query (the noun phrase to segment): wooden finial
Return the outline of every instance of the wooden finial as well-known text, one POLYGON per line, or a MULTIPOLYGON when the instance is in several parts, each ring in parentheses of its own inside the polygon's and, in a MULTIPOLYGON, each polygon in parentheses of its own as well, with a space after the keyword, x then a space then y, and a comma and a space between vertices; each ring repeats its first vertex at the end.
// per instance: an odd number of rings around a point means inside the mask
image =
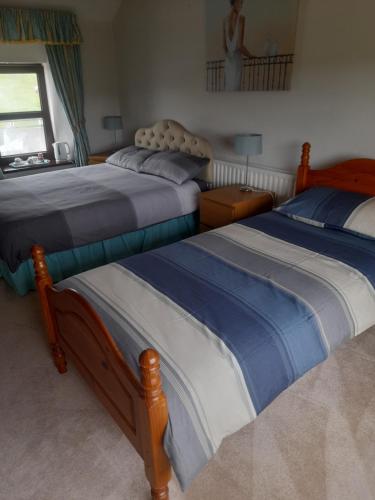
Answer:
POLYGON ((44 281, 44 286, 48 284, 48 285, 52 285, 52 280, 49 274, 48 268, 46 262, 44 248, 38 245, 34 245, 31 252, 32 256, 36 279, 37 283, 44 281))
POLYGON ((150 438, 147 442, 144 451, 144 457, 146 474, 151 486, 151 495, 153 500, 168 500, 169 496, 168 483, 171 476, 171 468, 168 458, 165 453, 163 445, 163 438, 168 422, 168 409, 166 397, 163 391, 160 370, 160 358, 158 353, 152 349, 148 349, 142 353, 139 359, 142 383, 149 427, 150 438))
POLYGON ((302 149, 301 163, 298 169, 297 179, 296 186, 296 192, 297 194, 307 189, 308 185, 308 181, 310 168, 310 160, 311 144, 307 142, 303 144, 302 149))
POLYGON ((301 166, 305 168, 310 168, 310 160, 311 144, 307 142, 305 144, 304 142, 302 149, 301 166))
POLYGON ((159 402, 159 399, 163 393, 162 388, 162 384, 160 374, 160 356, 154 349, 148 349, 142 353, 139 359, 140 369, 141 367, 141 381, 145 391, 145 398, 147 403, 151 405, 159 402))
POLYGON ((51 288, 53 284, 53 280, 49 273, 45 257, 44 248, 38 245, 34 245, 31 252, 34 266, 35 274, 36 287, 38 291, 40 304, 44 323, 53 359, 56 367, 61 374, 66 373, 67 367, 65 355, 58 341, 58 336, 55 323, 51 311, 47 295, 47 290, 51 288))

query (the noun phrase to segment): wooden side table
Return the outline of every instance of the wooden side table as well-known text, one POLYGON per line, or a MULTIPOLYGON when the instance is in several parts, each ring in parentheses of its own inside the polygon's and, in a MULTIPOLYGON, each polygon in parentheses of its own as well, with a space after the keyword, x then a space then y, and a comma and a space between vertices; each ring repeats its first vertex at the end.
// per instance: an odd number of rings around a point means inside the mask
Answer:
POLYGON ((111 155, 117 151, 127 146, 122 145, 118 145, 117 147, 111 150, 90 154, 88 158, 89 160, 89 165, 93 165, 103 163, 105 163, 106 159, 111 155))
POLYGON ((105 153, 95 153, 97 154, 89 155, 89 165, 96 165, 99 163, 105 163, 106 159, 108 158, 109 154, 105 153))
POLYGON ((93 165, 103 163, 105 163, 106 159, 115 151, 105 151, 107 152, 102 152, 98 153, 90 154, 88 158, 89 162, 88 163, 89 165, 93 165))
POLYGON ((204 192, 200 194, 200 220, 201 232, 224 226, 232 223, 244 218, 262 213, 273 209, 273 198, 272 194, 268 192, 252 191, 248 192, 240 191, 240 185, 235 185, 204 192))

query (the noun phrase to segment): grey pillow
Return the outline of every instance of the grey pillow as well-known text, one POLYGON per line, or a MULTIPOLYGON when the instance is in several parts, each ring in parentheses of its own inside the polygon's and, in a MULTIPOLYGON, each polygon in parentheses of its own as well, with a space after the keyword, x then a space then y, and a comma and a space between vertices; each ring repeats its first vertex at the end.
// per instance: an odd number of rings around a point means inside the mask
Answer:
POLYGON ((107 163, 123 168, 129 169, 138 172, 144 161, 156 152, 151 150, 134 146, 129 146, 118 151, 113 154, 107 158, 106 163, 107 163))
POLYGON ((181 152, 173 151, 166 151, 156 153, 144 161, 144 162, 139 171, 140 172, 162 177, 172 181, 180 185, 186 181, 192 179, 197 176, 204 167, 207 166, 210 160, 207 158, 200 158, 181 152))

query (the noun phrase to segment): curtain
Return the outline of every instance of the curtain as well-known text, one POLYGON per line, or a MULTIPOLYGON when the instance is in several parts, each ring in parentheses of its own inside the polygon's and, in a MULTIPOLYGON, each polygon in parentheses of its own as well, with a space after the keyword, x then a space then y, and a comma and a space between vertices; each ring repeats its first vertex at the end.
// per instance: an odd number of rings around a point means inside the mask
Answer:
POLYGON ((80 45, 46 45, 46 49, 51 71, 55 85, 74 135, 75 159, 77 166, 87 165, 88 161, 89 147, 89 143, 85 125, 84 108, 84 98, 80 45))
POLYGON ((56 89, 66 113, 73 132, 75 145, 75 158, 77 166, 86 165, 88 161, 89 145, 84 116, 84 97, 80 46, 82 38, 75 14, 70 12, 46 9, 35 9, 0 7, 0 43, 41 43, 45 44, 47 55, 56 89))
POLYGON ((46 44, 82 44, 82 39, 75 15, 71 12, 45 9, 37 9, 0 7, 0 41, 10 43, 27 43, 40 42, 46 44))

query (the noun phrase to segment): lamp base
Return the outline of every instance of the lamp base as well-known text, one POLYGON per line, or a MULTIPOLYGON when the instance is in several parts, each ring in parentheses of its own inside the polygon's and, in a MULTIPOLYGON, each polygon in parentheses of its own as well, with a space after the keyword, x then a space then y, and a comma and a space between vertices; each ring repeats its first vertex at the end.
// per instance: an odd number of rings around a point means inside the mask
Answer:
POLYGON ((243 192, 251 192, 253 191, 253 187, 252 187, 248 185, 243 185, 240 187, 240 191, 243 192))

